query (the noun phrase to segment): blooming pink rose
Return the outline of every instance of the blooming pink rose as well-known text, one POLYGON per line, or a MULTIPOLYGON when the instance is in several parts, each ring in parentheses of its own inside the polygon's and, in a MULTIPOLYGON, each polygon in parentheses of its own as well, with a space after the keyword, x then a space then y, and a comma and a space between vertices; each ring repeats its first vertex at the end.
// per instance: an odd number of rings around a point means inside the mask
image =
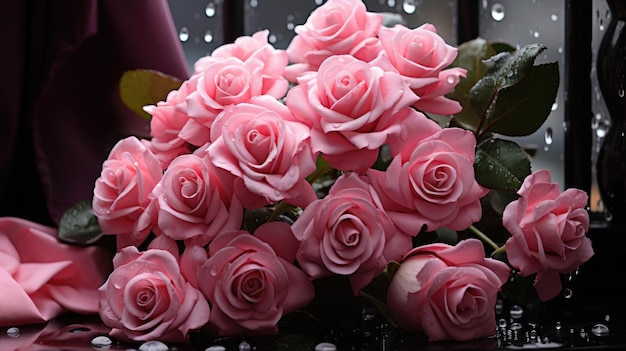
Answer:
POLYGON ((110 270, 111 255, 100 247, 78 247, 61 243, 56 239, 57 229, 45 226, 23 219, 8 217, 1 217, 0 225, 0 326, 12 326, 45 322, 66 312, 92 314, 98 312, 98 297, 96 290, 105 280, 110 270))
POLYGON ((276 93, 276 98, 282 98, 285 92, 281 95, 272 90, 264 81, 262 73, 265 65, 260 59, 254 58, 244 61, 235 57, 223 59, 212 59, 203 72, 199 73, 196 91, 190 93, 187 99, 187 113, 190 119, 181 130, 180 135, 183 139, 196 146, 201 146, 208 142, 212 124, 217 116, 225 107, 247 101, 254 96, 276 93))
POLYGON ((185 280, 181 273, 178 261, 169 251, 156 249, 139 252, 135 246, 129 246, 117 253, 113 260, 114 270, 106 281, 98 290, 100 298, 100 316, 105 324, 113 329, 109 335, 121 339, 137 341, 159 340, 177 342, 185 341, 189 330, 201 327, 209 320, 210 308, 202 293, 185 280))
POLYGON ((160 162, 150 150, 144 146, 140 140, 135 137, 128 137, 119 141, 113 148, 103 164, 100 176, 95 183, 92 205, 94 214, 98 219, 99 226, 105 234, 115 234, 119 237, 127 236, 129 242, 139 244, 146 238, 151 228, 140 224, 140 217, 144 212, 151 201, 151 192, 161 178, 163 173, 160 162))
MULTIPOLYGON (((404 232, 415 235, 425 226, 427 231, 433 231, 444 226, 454 230, 464 230, 481 218, 482 213, 480 200, 488 191, 476 182, 474 175, 474 164, 476 140, 472 132, 457 128, 441 128, 434 122, 423 116, 421 123, 411 125, 406 134, 413 136, 405 141, 404 147, 400 149, 385 172, 369 171, 370 177, 376 179, 375 184, 383 200, 383 205, 396 226, 404 232)), ((392 149, 400 147, 394 143, 392 149)))
POLYGON ((551 173, 547 170, 539 170, 528 176, 518 192, 521 198, 508 204, 503 212, 503 224, 511 235, 505 245, 508 259, 512 266, 519 270, 521 276, 527 276, 537 272, 534 284, 540 299, 546 301, 556 297, 562 289, 559 273, 570 273, 594 255, 590 239, 586 237, 589 226, 589 216, 586 210, 588 195, 582 190, 571 188, 561 193, 558 183, 551 183, 551 173))
POLYGON ((243 208, 240 202, 233 194, 233 185, 234 177, 229 173, 213 165, 205 147, 197 149, 193 154, 180 155, 173 160, 154 190, 154 197, 157 204, 157 220, 159 232, 175 240, 185 240, 187 244, 205 245, 222 230, 240 229, 243 217, 243 208))
POLYGON ((289 83, 283 76, 284 71, 288 63, 287 53, 283 50, 275 49, 272 45, 268 43, 269 30, 262 30, 255 33, 251 36, 243 36, 239 37, 232 43, 228 43, 220 46, 213 51, 210 56, 206 56, 199 59, 194 63, 194 70, 196 74, 203 72, 213 61, 226 59, 231 57, 235 57, 245 62, 252 60, 259 60, 263 62, 263 67, 261 71, 265 94, 280 98, 286 94, 289 83))
POLYGON ((291 232, 289 224, 282 222, 270 222, 262 225, 251 235, 245 231, 232 231, 223 233, 209 244, 209 259, 198 269, 198 278, 201 289, 212 305, 212 312, 208 327, 209 331, 221 336, 247 335, 277 333, 277 324, 282 316, 306 306, 312 301, 314 294, 313 286, 306 275, 293 264, 297 243, 291 232))
POLYGON ((421 246, 412 250, 403 258, 400 266, 390 282, 387 297, 387 305, 392 318, 404 329, 415 332, 424 332, 430 341, 452 340, 457 341, 465 341, 494 335, 496 329, 495 306, 498 292, 509 276, 509 268, 505 263, 494 259, 486 258, 482 242, 476 239, 466 239, 454 246, 439 243, 421 246))
POLYGON ((145 144, 155 155, 160 160, 163 169, 167 168, 172 159, 179 155, 189 153, 191 149, 190 145, 183 139, 179 135, 180 131, 188 121, 186 99, 189 94, 194 91, 197 83, 197 79, 192 77, 191 79, 184 81, 178 90, 174 90, 167 94, 166 101, 160 101, 155 105, 144 106, 144 110, 152 116, 150 122, 150 141, 145 144))
POLYGON ((301 243, 297 255, 297 260, 301 267, 313 280, 334 274, 349 276, 354 294, 358 295, 359 291, 371 282, 374 277, 383 271, 389 261, 398 260, 412 247, 411 236, 398 233, 382 207, 379 198, 365 176, 360 176, 352 172, 338 178, 326 197, 315 201, 307 206, 292 226, 293 233, 301 243))
POLYGON ((289 59, 292 64, 286 68, 285 75, 290 81, 295 82, 298 75, 304 72, 316 70, 326 58, 335 55, 348 54, 365 61, 369 61, 375 58, 382 48, 376 35, 381 25, 383 17, 378 13, 368 12, 364 3, 360 0, 330 0, 311 12, 305 24, 296 26, 294 30, 296 34, 290 43, 286 50, 289 59))
POLYGON ((417 99, 401 76, 394 72, 389 72, 348 55, 332 56, 324 61, 317 72, 301 76, 298 85, 292 88, 287 95, 286 104, 297 118, 311 127, 311 144, 314 152, 320 152, 332 167, 343 171, 352 170, 361 172, 373 165, 378 156, 379 148, 388 142, 390 138, 399 136, 408 120, 415 119, 418 112, 410 107, 417 99))
POLYGON ((207 148, 215 165, 228 171, 238 177, 235 190, 238 196, 246 208, 257 208, 283 199, 296 206, 304 206, 317 198, 312 186, 306 181, 306 177, 316 169, 315 156, 309 145, 309 128, 302 123, 295 121, 288 108, 274 98, 267 96, 260 96, 252 99, 247 103, 243 103, 227 108, 216 120, 211 134, 212 144, 207 148))
MULTIPOLYGON (((457 48, 449 45, 438 35, 434 26, 428 23, 414 29, 410 29, 400 24, 396 25, 392 28, 381 26, 378 33, 384 52, 391 64, 407 81, 410 87, 421 98, 413 104, 418 109, 427 112, 443 115, 448 115, 460 112, 462 108, 458 101, 447 99, 444 95, 450 93, 458 83, 461 77, 465 78, 467 71, 461 68, 444 69, 452 63, 457 55, 457 48)), ((373 62, 377 64, 383 55, 373 62)))

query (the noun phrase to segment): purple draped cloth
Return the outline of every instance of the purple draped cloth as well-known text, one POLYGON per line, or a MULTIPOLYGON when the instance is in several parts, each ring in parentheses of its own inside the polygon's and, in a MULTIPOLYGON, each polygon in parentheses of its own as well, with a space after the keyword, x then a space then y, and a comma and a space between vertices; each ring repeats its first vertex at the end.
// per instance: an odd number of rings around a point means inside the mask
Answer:
POLYGON ((149 132, 149 123, 126 108, 119 97, 118 84, 123 72, 130 69, 153 69, 184 79, 188 78, 189 70, 169 10, 166 0, 70 0, 66 1, 46 0, 22 0, 7 2, 0 13, 0 78, 0 216, 15 216, 54 226, 65 210, 79 201, 91 200, 94 183, 111 148, 118 140, 128 135, 147 136, 149 132))

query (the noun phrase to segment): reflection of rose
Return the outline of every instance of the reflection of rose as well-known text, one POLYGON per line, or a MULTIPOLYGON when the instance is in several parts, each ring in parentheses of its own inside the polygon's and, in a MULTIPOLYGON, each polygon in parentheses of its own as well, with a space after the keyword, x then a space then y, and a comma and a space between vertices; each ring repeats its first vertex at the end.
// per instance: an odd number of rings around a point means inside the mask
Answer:
POLYGON ((306 273, 314 279, 335 274, 350 276, 350 281, 355 295, 377 275, 382 272, 387 263, 392 260, 397 260, 411 248, 411 237, 396 232, 390 220, 380 205, 380 201, 372 187, 355 173, 351 173, 339 177, 325 198, 315 201, 306 207, 292 226, 296 238, 301 241, 297 256, 298 262, 306 273))
POLYGON ((103 164, 101 173, 95 184, 92 205, 94 214, 98 217, 99 226, 105 234, 115 234, 119 236, 129 236, 133 242, 140 243, 145 239, 151 228, 140 224, 140 217, 145 211, 151 201, 150 195, 154 187, 162 176, 161 164, 152 152, 148 149, 135 137, 128 137, 119 141, 113 148, 107 159, 103 164))
POLYGON ((114 269, 107 281, 98 290, 100 298, 100 315, 104 323, 112 329, 111 336, 118 338, 139 341, 157 340, 181 342, 186 340, 187 333, 190 329, 199 328, 208 321, 210 312, 209 306, 202 293, 183 278, 176 258, 168 251, 153 248, 140 253, 135 246, 130 246, 121 250, 113 259, 114 269))
POLYGON ((96 290, 105 280, 110 268, 110 256, 103 249, 94 246, 82 248, 59 243, 56 237, 57 230, 27 220, 3 216, 0 221, 0 325, 13 326, 47 321, 65 312, 94 313, 98 311, 98 299, 96 290))
POLYGON ((569 273, 588 260, 594 254, 590 239, 586 237, 589 226, 589 216, 586 210, 588 195, 582 190, 571 188, 561 193, 558 183, 551 183, 551 176, 549 170, 539 170, 528 176, 518 192, 521 198, 508 204, 503 213, 503 224, 511 235, 505 245, 509 262, 520 271, 520 275, 525 276, 536 273, 535 287, 541 300, 546 301, 556 297, 562 289, 559 273, 569 273))
POLYGON ((212 305, 212 314, 207 327, 221 336, 264 334, 277 332, 277 324, 282 316, 305 306, 312 300, 314 292, 313 287, 307 276, 293 264, 297 242, 293 237, 289 224, 282 222, 268 222, 257 229, 254 236, 244 231, 226 231, 209 244, 209 258, 198 270, 198 279, 201 289, 212 305))
POLYGON ((478 239, 466 239, 453 247, 445 244, 433 244, 421 246, 412 250, 404 257, 398 270, 393 277, 388 290, 387 302, 391 315, 400 326, 409 331, 424 332, 431 341, 447 340, 464 341, 494 335, 496 327, 495 306, 498 292, 509 276, 509 268, 505 263, 485 257, 483 245, 478 239))
POLYGON ((228 171, 239 178, 235 191, 246 208, 260 207, 284 199, 297 206, 305 206, 316 198, 313 188, 305 179, 315 168, 315 157, 309 145, 309 129, 302 123, 295 121, 288 108, 277 100, 268 96, 259 96, 249 101, 226 109, 216 120, 211 134, 212 144, 208 146, 208 151, 215 165, 228 171))

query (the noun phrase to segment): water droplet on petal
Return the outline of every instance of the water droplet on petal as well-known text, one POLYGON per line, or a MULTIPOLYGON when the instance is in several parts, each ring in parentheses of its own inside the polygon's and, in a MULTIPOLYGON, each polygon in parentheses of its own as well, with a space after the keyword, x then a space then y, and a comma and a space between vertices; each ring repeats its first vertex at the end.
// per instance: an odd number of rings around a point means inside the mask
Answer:
POLYGON ((20 329, 16 327, 11 327, 6 330, 6 335, 12 338, 15 338, 20 336, 20 329))
POLYGON ((112 345, 112 341, 109 337, 105 336, 97 336, 91 340, 91 344, 93 347, 102 348, 110 347, 112 345))
POLYGON ((500 3, 494 3, 491 9, 491 16, 495 21, 499 22, 503 20, 505 16, 505 6, 500 3))

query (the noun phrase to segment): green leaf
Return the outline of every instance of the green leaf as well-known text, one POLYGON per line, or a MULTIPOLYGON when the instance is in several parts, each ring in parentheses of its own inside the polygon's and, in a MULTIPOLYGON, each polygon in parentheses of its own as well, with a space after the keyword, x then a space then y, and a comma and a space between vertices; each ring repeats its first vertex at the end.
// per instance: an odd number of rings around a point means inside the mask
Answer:
POLYGON ((165 100, 169 92, 178 89, 182 83, 181 79, 153 70, 132 70, 124 72, 120 80, 119 87, 121 99, 127 107, 140 116, 148 120, 151 120, 151 115, 144 111, 143 107, 147 105, 156 105, 157 102, 165 100))
POLYGON ((516 192, 522 184, 524 179, 531 173, 530 162, 530 157, 517 143, 507 140, 494 138, 490 138, 481 142, 477 145, 476 156, 474 166, 476 179, 479 184, 490 189, 495 190, 509 192, 516 192))
POLYGON ((550 63, 534 67, 528 75, 517 84, 503 89, 499 91, 493 114, 487 117, 487 123, 484 130, 510 136, 524 136, 532 134, 541 127, 549 115, 557 93, 559 82, 559 74, 558 63, 550 63))
POLYGON ((92 244, 98 240, 103 234, 98 224, 97 218, 93 213, 90 201, 83 201, 73 206, 64 212, 60 220, 59 228, 57 236, 60 241, 70 244, 83 246, 92 244))

